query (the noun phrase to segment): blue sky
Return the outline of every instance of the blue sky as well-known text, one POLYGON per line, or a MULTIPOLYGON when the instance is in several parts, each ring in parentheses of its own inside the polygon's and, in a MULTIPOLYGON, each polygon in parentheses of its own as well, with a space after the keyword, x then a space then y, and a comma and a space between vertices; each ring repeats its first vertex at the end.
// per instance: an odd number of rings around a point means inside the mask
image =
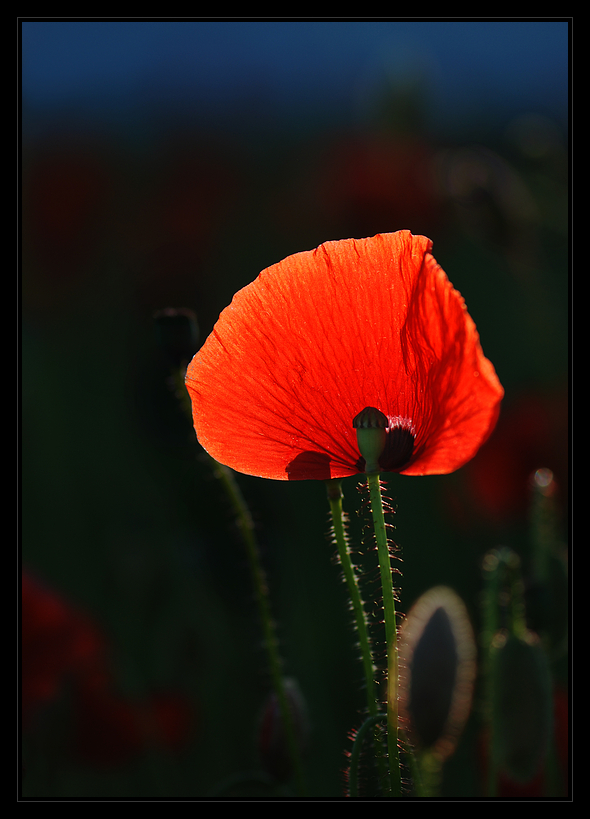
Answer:
POLYGON ((566 113, 568 72, 568 23, 560 21, 473 21, 367 21, 175 21, 47 21, 23 20, 22 25, 22 95, 26 105, 45 110, 76 103, 89 110, 108 101, 114 108, 137 104, 151 96, 208 103, 231 102, 250 92, 262 94, 271 104, 353 106, 372 83, 386 74, 399 79, 412 70, 426 75, 441 115, 445 112, 461 115, 474 105, 501 104, 513 108, 544 107, 559 117, 566 113))

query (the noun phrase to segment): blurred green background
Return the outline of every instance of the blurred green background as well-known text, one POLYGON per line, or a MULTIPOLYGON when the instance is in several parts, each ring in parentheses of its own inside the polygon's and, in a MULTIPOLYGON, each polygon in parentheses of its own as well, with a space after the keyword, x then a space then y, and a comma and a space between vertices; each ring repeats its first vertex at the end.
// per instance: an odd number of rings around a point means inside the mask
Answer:
MULTIPOLYGON (((448 477, 387 476, 403 570, 400 611, 433 585, 448 584, 461 594, 477 631, 481 625, 482 558, 491 547, 509 546, 526 560, 530 550, 530 474, 540 467, 552 469, 557 484, 558 535, 565 544, 568 496, 568 23, 488 23, 72 23, 23 21, 22 26, 23 90, 22 195, 22 570, 43 585, 45 596, 24 595, 23 678, 23 796, 28 797, 204 797, 228 777, 261 768, 256 746, 257 718, 270 689, 247 564, 228 501, 200 451, 169 381, 170 371, 155 334, 153 314, 163 308, 188 308, 196 313, 202 343, 234 293, 271 263, 329 240, 407 229, 433 239, 435 256, 464 298, 507 394, 496 433, 472 464, 448 477), (100 666, 84 699, 76 689, 81 664, 96 661, 85 623, 100 642, 100 666)), ((325 486, 237 477, 254 517, 287 674, 296 678, 307 703, 311 732, 306 768, 310 797, 342 797, 349 732, 361 723, 362 678, 345 590, 333 558, 325 486)), ((458 797, 483 794, 477 706, 454 757, 446 764, 443 794, 458 797)), ((361 499, 353 478, 343 488, 356 544, 364 537, 361 499)), ((566 687, 567 660, 554 665, 556 682, 566 687)))

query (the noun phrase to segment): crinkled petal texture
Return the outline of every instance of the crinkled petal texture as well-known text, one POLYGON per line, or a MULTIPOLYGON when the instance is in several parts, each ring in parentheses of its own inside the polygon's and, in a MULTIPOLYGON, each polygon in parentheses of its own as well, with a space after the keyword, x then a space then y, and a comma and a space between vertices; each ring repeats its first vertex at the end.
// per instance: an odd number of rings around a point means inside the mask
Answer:
POLYGON ((239 472, 277 480, 342 478, 365 470, 351 421, 365 407, 375 407, 388 416, 390 428, 401 427, 416 437, 403 463, 383 468, 409 475, 445 474, 454 471, 471 459, 495 426, 503 391, 492 365, 483 355, 477 330, 461 298, 431 254, 431 240, 404 231, 358 240, 327 242, 313 251, 298 253, 263 271, 255 281, 238 292, 221 315, 211 334, 189 366, 185 380, 192 400, 194 424, 198 440, 213 458, 239 472))

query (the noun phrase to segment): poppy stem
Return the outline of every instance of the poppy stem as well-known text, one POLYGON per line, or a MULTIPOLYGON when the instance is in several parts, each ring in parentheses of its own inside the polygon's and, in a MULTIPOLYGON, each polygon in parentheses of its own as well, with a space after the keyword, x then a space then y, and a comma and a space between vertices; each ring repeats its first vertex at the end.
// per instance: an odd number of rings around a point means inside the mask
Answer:
MULTIPOLYGON (((328 498, 330 506, 334 535, 340 561, 348 588, 353 611, 364 672, 368 715, 373 719, 374 731, 374 746, 380 780, 385 793, 388 788, 385 761, 382 754, 381 731, 377 724, 386 715, 380 715, 374 680, 375 669, 372 656, 367 618, 355 568, 352 562, 344 521, 341 480, 333 479, 326 482, 328 498)), ((350 773, 353 776, 352 759, 350 773)), ((351 789, 350 796, 356 795, 351 789)))
POLYGON ((278 649, 278 640, 270 605, 268 588, 264 571, 261 564, 258 546, 254 533, 254 525, 248 508, 231 469, 210 458, 215 475, 222 483, 235 511, 237 522, 246 550, 260 619, 264 636, 264 641, 272 684, 277 698, 298 792, 300 796, 305 794, 304 777, 296 735, 292 711, 287 698, 282 671, 282 664, 278 649))
POLYGON ((382 589, 387 655, 388 682, 387 712, 389 765, 391 785, 391 796, 401 796, 401 777, 398 738, 398 662, 397 629, 395 603, 388 543, 384 515, 379 472, 367 474, 367 479, 378 554, 382 589))
MULTIPOLYGON (((222 484, 236 515, 237 522, 245 547, 253 584, 255 596, 264 637, 264 642, 272 685, 277 699, 298 792, 301 797, 306 793, 302 762, 296 737, 293 716, 287 696, 282 673, 282 664, 278 648, 278 640, 270 605, 268 588, 264 571, 261 564, 259 550, 254 531, 254 525, 246 502, 236 481, 232 470, 216 461, 203 450, 203 454, 208 460, 215 476, 222 484)), ((186 367, 180 367, 174 371, 172 381, 177 396, 188 418, 192 420, 192 410, 184 380, 186 367)))
POLYGON ((369 729, 386 718, 386 714, 377 714, 368 717, 359 729, 355 736, 350 760, 349 789, 349 795, 352 797, 358 797, 358 771, 360 755, 365 736, 369 729))

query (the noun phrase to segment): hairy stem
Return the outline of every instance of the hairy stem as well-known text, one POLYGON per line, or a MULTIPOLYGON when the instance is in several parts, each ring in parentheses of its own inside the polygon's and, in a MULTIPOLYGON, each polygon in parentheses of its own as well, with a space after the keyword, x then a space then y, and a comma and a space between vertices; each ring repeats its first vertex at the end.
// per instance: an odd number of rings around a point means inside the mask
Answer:
MULTIPOLYGON (((365 685, 368 716, 374 719, 374 747, 382 788, 387 781, 387 775, 381 748, 381 741, 380 730, 377 725, 379 718, 379 709, 375 687, 374 670, 369 633, 365 609, 362 599, 357 577, 351 558, 344 522, 342 499, 341 481, 335 479, 326 482, 334 531, 334 535, 343 572, 347 585, 354 615, 365 678, 365 685)), ((356 795, 351 792, 351 796, 356 795)))
POLYGON ((278 641, 270 605, 268 587, 260 559, 258 545, 255 537, 252 519, 247 506, 232 471, 211 458, 213 472, 223 485, 235 511, 237 522, 245 547, 253 584, 256 602, 263 631, 265 649, 272 683, 278 702, 299 795, 303 795, 305 791, 303 771, 296 737, 292 712, 287 698, 282 671, 282 664, 278 649, 278 641))
MULTIPOLYGON (((203 450, 203 454, 208 459, 215 477, 220 481, 233 508, 238 526, 245 548, 251 575, 258 612, 263 632, 263 639, 272 686, 278 703, 294 774, 296 786, 300 796, 305 795, 305 783, 299 747, 296 739, 294 721, 285 688, 275 626, 271 611, 268 588, 255 535, 253 522, 246 502, 236 481, 232 470, 216 461, 203 450)), ((192 409, 184 381, 184 368, 180 368, 172 376, 177 395, 189 419, 192 419, 192 409)))
POLYGON ((351 753, 350 766, 349 787, 350 797, 358 797, 358 769, 360 754, 365 737, 370 728, 385 720, 386 714, 376 714, 367 718, 358 731, 354 739, 353 748, 351 753))
POLYGON ((401 775, 399 759, 398 734, 398 657, 396 616, 392 574, 384 515, 380 481, 378 472, 367 475, 374 528, 377 547, 382 589, 386 642, 388 675, 387 720, 388 730, 387 735, 391 791, 393 797, 401 796, 401 775))

